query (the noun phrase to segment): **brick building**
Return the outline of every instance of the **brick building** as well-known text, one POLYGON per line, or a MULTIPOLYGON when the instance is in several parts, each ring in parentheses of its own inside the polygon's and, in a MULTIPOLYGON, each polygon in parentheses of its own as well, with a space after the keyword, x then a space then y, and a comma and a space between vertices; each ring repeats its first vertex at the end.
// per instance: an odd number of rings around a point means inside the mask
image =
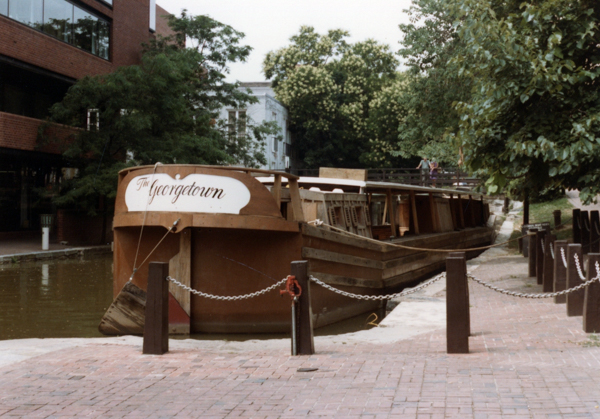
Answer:
MULTIPOLYGON (((36 144, 38 129, 52 104, 62 100, 68 88, 83 76, 110 73, 120 66, 140 63, 142 42, 146 42, 155 32, 166 33, 168 29, 164 16, 169 13, 155 4, 155 0, 0 0, 0 233, 16 231, 39 231, 40 214, 56 212, 44 192, 65 174, 61 156, 57 148, 37 149, 36 144)), ((70 233, 64 229, 95 221, 82 218, 81 214, 59 214, 58 239, 67 240, 70 233)), ((90 240, 99 241, 103 234, 97 235, 90 240)), ((71 241, 85 241, 74 236, 71 241)))

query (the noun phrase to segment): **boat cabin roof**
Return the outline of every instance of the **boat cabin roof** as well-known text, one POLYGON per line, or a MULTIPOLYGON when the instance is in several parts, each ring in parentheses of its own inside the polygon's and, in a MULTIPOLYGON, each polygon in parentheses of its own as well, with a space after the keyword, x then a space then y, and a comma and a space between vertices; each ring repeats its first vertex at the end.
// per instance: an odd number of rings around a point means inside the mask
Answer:
MULTIPOLYGON (((315 177, 299 177, 298 182, 299 186, 305 189, 310 188, 317 188, 323 192, 343 192, 366 193, 380 193, 384 194, 389 190, 394 194, 399 194, 412 191, 416 193, 441 193, 463 195, 482 196, 486 194, 464 190, 445 188, 436 188, 402 184, 398 183, 365 181, 346 179, 315 177)), ((274 177, 257 177, 256 179, 264 184, 272 184, 274 181, 274 177)), ((282 173, 282 184, 287 183, 286 173, 282 173)))

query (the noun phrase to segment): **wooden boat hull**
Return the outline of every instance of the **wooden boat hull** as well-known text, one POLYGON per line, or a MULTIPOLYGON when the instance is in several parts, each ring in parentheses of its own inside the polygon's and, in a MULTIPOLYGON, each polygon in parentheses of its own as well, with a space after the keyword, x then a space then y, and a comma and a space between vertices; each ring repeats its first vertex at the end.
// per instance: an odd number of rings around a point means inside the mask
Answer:
MULTIPOLYGON (((273 172, 275 180, 270 190, 249 174, 250 169, 171 165, 125 169, 120 174, 114 221, 114 301, 102 320, 100 330, 106 334, 142 334, 144 297, 149 262, 169 262, 169 275, 201 293, 226 297, 244 296, 262 290, 287 277, 293 261, 308 260, 311 275, 343 291, 361 295, 379 295, 397 292, 444 268, 446 253, 399 248, 392 243, 420 248, 461 250, 490 244, 493 229, 482 226, 487 216, 484 201, 445 199, 435 190, 399 192, 394 196, 388 185, 373 185, 385 197, 391 224, 377 226, 388 236, 412 232, 391 242, 373 239, 369 202, 374 196, 357 193, 300 191, 296 177, 288 174, 288 186, 281 187, 281 173, 273 172), (307 224, 305 216, 328 220, 325 225, 318 227, 307 224)), ((282 296, 276 289, 252 298, 214 299, 192 293, 170 283, 170 329, 172 333, 274 333, 290 331, 291 301, 287 295, 282 296)), ((319 328, 363 313, 380 312, 386 307, 384 302, 353 299, 333 292, 313 283, 310 288, 314 327, 319 328)))
MULTIPOLYGON (((444 268, 446 253, 426 252, 402 249, 388 244, 304 224, 298 233, 229 229, 195 228, 186 229, 191 236, 191 287, 208 294, 224 296, 235 296, 249 294, 265 288, 289 275, 291 261, 309 260, 309 274, 343 291, 364 295, 378 295, 396 292, 444 268)), ((190 302, 190 333, 277 333, 290 331, 290 299, 275 290, 254 298, 231 301, 221 301, 193 295, 190 302)), ((313 283, 311 287, 311 295, 314 327, 318 328, 350 318, 363 313, 380 312, 385 307, 383 302, 359 300, 336 294, 313 283)), ((485 226, 459 231, 401 239, 397 242, 408 246, 453 249, 467 248, 489 244, 492 231, 485 226)), ((120 246, 115 252, 115 258, 120 259, 119 254, 130 254, 139 236, 139 228, 119 228, 114 231, 120 246)), ((151 259, 167 262, 178 253, 180 245, 177 235, 168 235, 151 259)), ((140 254, 147 254, 164 233, 164 228, 146 227, 140 254)), ((132 268, 121 261, 117 265, 123 272, 116 272, 115 297, 126 283, 132 268)), ((142 289, 146 288, 145 279, 147 274, 142 268, 132 282, 142 289)), ((140 328, 133 328, 129 333, 141 333, 140 328)), ((474 257, 478 252, 473 252, 468 257, 474 257)))

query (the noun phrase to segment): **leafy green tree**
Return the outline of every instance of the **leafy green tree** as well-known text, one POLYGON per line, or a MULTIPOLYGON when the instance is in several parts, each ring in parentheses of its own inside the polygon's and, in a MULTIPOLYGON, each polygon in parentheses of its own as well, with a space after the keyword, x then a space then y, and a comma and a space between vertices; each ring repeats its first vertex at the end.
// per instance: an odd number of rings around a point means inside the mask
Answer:
POLYGON ((404 64, 408 67, 407 74, 406 88, 401 91, 398 100, 406 111, 406 116, 399 121, 398 140, 395 152, 406 157, 417 155, 437 158, 439 162, 455 165, 459 160, 458 146, 454 134, 458 131, 459 115, 453 106, 455 102, 467 100, 470 96, 471 79, 459 73, 466 50, 464 44, 458 35, 455 23, 456 14, 449 9, 447 0, 414 0, 412 5, 407 11, 411 23, 398 25, 404 36, 400 43, 402 47, 398 53, 404 60, 404 64))
POLYGON ((500 1, 496 0, 452 0, 449 8, 459 15, 458 25, 461 38, 468 48, 469 62, 461 67, 462 72, 473 80, 472 97, 458 104, 457 109, 461 117, 458 139, 462 145, 468 166, 487 178, 488 191, 493 192, 506 188, 516 197, 535 196, 559 189, 579 189, 583 200, 590 200, 600 192, 600 2, 593 0, 500 1))
MULTIPOLYGON (((86 209, 92 214, 97 210, 99 197, 108 198, 109 205, 115 199, 118 171, 129 166, 153 164, 157 162, 187 164, 241 164, 252 166, 265 162, 263 151, 265 136, 276 133, 272 124, 259 125, 249 124, 249 135, 230 136, 224 121, 217 121, 219 110, 226 106, 240 108, 256 101, 255 97, 241 90, 237 83, 226 83, 225 78, 229 63, 246 59, 251 47, 238 45, 244 34, 206 16, 188 16, 184 10, 180 17, 170 16, 169 23, 174 32, 172 36, 158 38, 145 47, 141 64, 119 68, 112 74, 83 78, 70 88, 64 100, 51 108, 50 122, 79 127, 69 139, 43 138, 44 141, 59 141, 64 147, 64 156, 71 166, 78 169, 78 177, 63 182, 60 196, 54 201, 61 206, 71 205, 86 209)), ((42 128, 42 133, 50 131, 47 126, 42 128)))
POLYGON ((291 38, 289 46, 267 54, 263 63, 263 69, 267 79, 271 79, 277 98, 289 108, 290 128, 298 138, 295 145, 305 166, 311 168, 326 166, 361 167, 361 158, 374 145, 368 141, 374 139, 368 123, 372 102, 383 88, 395 80, 398 62, 387 46, 379 44, 372 40, 351 44, 346 41, 348 33, 342 30, 331 30, 325 35, 316 34, 314 28, 303 26, 299 33, 291 38))

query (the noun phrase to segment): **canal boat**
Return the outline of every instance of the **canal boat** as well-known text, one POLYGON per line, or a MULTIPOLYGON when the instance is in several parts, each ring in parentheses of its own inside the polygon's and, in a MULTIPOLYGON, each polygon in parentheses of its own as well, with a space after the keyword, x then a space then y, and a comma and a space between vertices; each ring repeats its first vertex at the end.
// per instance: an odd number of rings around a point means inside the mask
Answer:
MULTIPOLYGON (((310 275, 340 290, 360 295, 379 295, 397 292, 444 268, 446 254, 419 249, 467 249, 486 245, 492 242, 493 229, 486 225, 490 210, 480 194, 465 191, 367 181, 365 170, 323 169, 319 177, 304 178, 282 172, 234 167, 159 164, 125 169, 119 173, 114 220, 114 300, 101 321, 100 332, 110 335, 143 333, 145 294, 149 262, 169 262, 169 275, 195 290, 218 296, 239 296, 265 289, 289 275, 292 261, 307 260, 310 275)), ((274 290, 254 298, 226 301, 200 297, 170 282, 170 333, 273 333, 290 331, 290 301, 274 290)), ((380 312, 386 308, 382 301, 360 300, 340 295, 313 283, 311 287, 313 326, 319 328, 363 313, 380 312)), ((473 257, 479 253, 471 250, 466 256, 473 257)))

